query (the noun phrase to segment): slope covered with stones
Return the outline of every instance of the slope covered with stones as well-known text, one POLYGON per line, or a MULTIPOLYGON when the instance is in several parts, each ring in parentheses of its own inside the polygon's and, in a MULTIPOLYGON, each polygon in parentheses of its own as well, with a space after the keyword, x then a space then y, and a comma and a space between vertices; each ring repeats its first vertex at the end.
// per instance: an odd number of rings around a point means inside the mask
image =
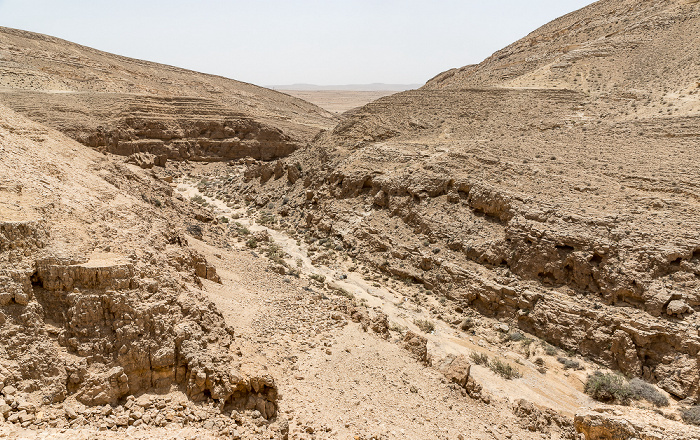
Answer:
POLYGON ((306 101, 246 83, 169 66, 118 56, 44 35, 7 28, 0 29, 0 102, 31 119, 59 130, 82 143, 103 151, 124 155, 145 152, 176 160, 218 161, 249 156, 267 160, 286 156, 312 139, 320 130, 330 128, 336 120, 333 115, 306 101))
POLYGON ((698 59, 696 55, 700 50, 700 25, 698 21, 699 10, 696 0, 654 0, 636 1, 603 0, 557 19, 533 32, 524 38, 497 52, 479 64, 453 69, 436 76, 426 84, 425 89, 457 89, 479 87, 548 88, 562 88, 584 92, 593 97, 607 97, 625 102, 637 101, 641 108, 627 110, 639 112, 653 104, 673 104, 663 109, 679 114, 694 110, 692 96, 697 88, 698 59))

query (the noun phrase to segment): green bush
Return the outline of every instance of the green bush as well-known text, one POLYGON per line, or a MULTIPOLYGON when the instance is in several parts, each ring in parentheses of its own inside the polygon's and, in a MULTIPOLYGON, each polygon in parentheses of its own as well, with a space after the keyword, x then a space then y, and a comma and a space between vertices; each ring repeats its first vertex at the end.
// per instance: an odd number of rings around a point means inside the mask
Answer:
POLYGON ((336 293, 341 296, 345 297, 351 300, 354 300, 355 297, 353 293, 349 292, 346 290, 342 288, 337 288, 339 289, 335 289, 336 293))
POLYGON ((564 369, 569 369, 582 370, 583 368, 578 360, 569 359, 565 357, 558 357, 557 360, 560 363, 564 366, 564 369))
POLYGON ((406 328, 392 321, 390 324, 389 329, 391 331, 397 332, 403 334, 406 330, 406 328))
POLYGON ((521 347, 529 352, 530 345, 534 343, 535 341, 534 339, 525 337, 527 338, 522 339, 520 342, 521 347))
POLYGON ((556 355, 558 352, 557 348, 549 344, 545 343, 544 342, 543 347, 544 351, 546 355, 552 356, 556 355))
POLYGON ((325 276, 320 274, 312 274, 308 277, 310 278, 320 283, 326 282, 325 281, 325 276))
POLYGON ((507 339, 509 339, 511 341, 517 342, 522 340, 526 338, 525 337, 522 333, 516 331, 509 334, 508 333, 507 339))
POLYGON ((618 374, 610 373, 604 373, 597 371, 589 375, 586 381, 584 391, 595 400, 606 402, 619 402, 623 404, 628 404, 631 398, 631 393, 628 386, 625 382, 624 378, 618 374))
POLYGON ((471 360, 476 364, 479 365, 485 366, 489 364, 489 359, 488 355, 481 353, 480 353, 473 351, 470 355, 471 360))
POLYGON ((265 254, 268 258, 275 259, 283 258, 286 255, 281 246, 275 243, 269 243, 263 250, 265 254))
POLYGON ((429 320, 413 320, 414 324, 422 331, 426 333, 430 333, 435 330, 435 326, 433 322, 429 320))
POLYGON ((250 230, 242 225, 242 224, 238 222, 234 222, 234 224, 237 230, 237 233, 242 236, 245 236, 250 234, 250 230))
POLYGON ((593 398, 600 401, 607 402, 618 402, 626 405, 632 400, 646 400, 656 406, 668 406, 669 403, 668 398, 652 385, 640 379, 636 378, 632 379, 628 382, 619 374, 596 371, 594 374, 588 376, 585 386, 585 392, 593 398))
POLYGON ((199 194, 197 194, 192 197, 191 196, 191 201, 201 205, 203 205, 207 203, 205 199, 199 194))
POLYGON ((502 361, 499 359, 493 359, 489 365, 489 368, 495 373, 506 379, 510 380, 516 378, 522 377, 522 374, 515 368, 506 362, 502 361))
POLYGON ((254 238, 250 238, 246 243, 246 244, 249 248, 254 249, 258 247, 258 243, 256 239, 254 238))
POLYGON ((258 223, 262 225, 271 225, 276 223, 276 216, 272 214, 267 212, 262 212, 258 217, 258 223))
POLYGON ((631 379, 628 384, 632 399, 639 400, 644 399, 658 407, 664 406, 668 406, 669 404, 668 398, 652 385, 638 378, 631 379))

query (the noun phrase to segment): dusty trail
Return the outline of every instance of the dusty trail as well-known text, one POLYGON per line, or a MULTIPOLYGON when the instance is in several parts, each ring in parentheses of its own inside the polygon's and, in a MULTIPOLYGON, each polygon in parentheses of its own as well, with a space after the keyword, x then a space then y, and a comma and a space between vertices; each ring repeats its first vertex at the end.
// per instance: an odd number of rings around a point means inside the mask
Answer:
MULTIPOLYGON (((434 358, 441 358, 448 354, 461 354, 469 357, 473 351, 504 360, 523 374, 523 378, 513 380, 504 380, 485 366, 473 365, 471 374, 488 392, 498 399, 513 399, 523 398, 571 416, 582 406, 590 406, 595 403, 583 392, 583 385, 587 374, 596 369, 595 365, 582 362, 586 369, 578 371, 564 370, 556 357, 538 353, 537 357, 543 358, 547 372, 544 376, 532 361, 521 353, 503 347, 496 332, 485 337, 481 335, 470 336, 444 321, 432 319, 427 307, 422 307, 414 303, 409 296, 411 287, 402 285, 393 287, 375 280, 368 280, 359 273, 347 270, 351 263, 343 262, 335 268, 312 262, 307 245, 284 232, 259 224, 249 214, 246 207, 232 209, 222 200, 202 194, 192 180, 182 179, 173 184, 185 198, 202 197, 211 207, 217 218, 224 216, 243 225, 252 232, 267 231, 272 240, 286 252, 288 262, 292 265, 301 260, 302 264, 299 269, 303 277, 322 275, 330 288, 346 290, 368 307, 385 313, 393 325, 425 335, 428 340, 429 351, 434 358), (426 335, 414 322, 419 320, 430 320, 434 325, 434 330, 426 335)), ((498 321, 483 318, 489 327, 497 327, 498 321)))
MULTIPOLYGON (((530 439, 540 438, 540 433, 530 433, 517 425, 518 420, 505 402, 494 402, 490 405, 468 398, 457 388, 448 386, 440 373, 417 362, 400 346, 365 331, 332 308, 335 301, 320 285, 305 277, 312 273, 332 277, 338 270, 312 264, 304 245, 298 246, 295 240, 277 231, 268 230, 278 245, 285 246, 292 258, 304 258, 301 278, 284 276, 265 270, 266 259, 242 245, 226 251, 191 238, 190 244, 216 265, 223 284, 204 281, 206 292, 236 331, 236 342, 245 359, 257 365, 266 365, 267 372, 275 377, 280 395, 280 412, 289 422, 290 439, 328 439, 332 438, 383 439, 421 438, 452 440, 459 438, 489 440, 502 437, 530 439)), ((180 183, 177 187, 184 196, 202 195, 212 205, 217 216, 244 214, 198 192, 192 185, 180 183)), ((266 228, 247 217, 235 219, 254 233, 266 228)), ((366 283, 356 286, 359 301, 360 290, 371 288, 366 283)), ((369 301, 383 301, 370 294, 362 294, 369 301)), ((241 432, 243 438, 253 433, 241 432)))

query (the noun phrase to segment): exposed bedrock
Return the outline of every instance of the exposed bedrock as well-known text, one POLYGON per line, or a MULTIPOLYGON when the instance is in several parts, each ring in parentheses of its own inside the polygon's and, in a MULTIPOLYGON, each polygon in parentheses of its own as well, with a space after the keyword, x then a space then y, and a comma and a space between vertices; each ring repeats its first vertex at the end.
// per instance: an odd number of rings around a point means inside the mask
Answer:
POLYGON ((287 133, 267 120, 250 116, 234 110, 219 102, 210 99, 194 97, 180 97, 168 98, 152 96, 120 94, 106 94, 99 101, 88 96, 69 94, 51 94, 35 92, 0 93, 0 101, 32 119, 56 129, 85 145, 104 152, 127 156, 140 153, 153 154, 159 163, 164 160, 223 161, 248 157, 264 160, 286 157, 304 144, 303 140, 287 133))
MULTIPOLYGON (((696 311, 700 310, 700 242, 691 240, 663 245, 664 236, 627 235, 625 222, 615 218, 578 216, 534 203, 522 196, 476 180, 432 173, 395 178, 369 171, 342 172, 336 169, 320 179, 321 174, 301 176, 299 184, 269 178, 278 164, 253 165, 246 175, 250 181, 259 178, 267 197, 247 197, 264 205, 278 187, 287 195, 298 190, 299 198, 284 205, 286 212, 301 211, 300 222, 320 234, 336 236, 343 241, 350 254, 395 277, 419 282, 453 300, 457 305, 475 308, 484 314, 515 322, 520 328, 561 347, 578 352, 629 375, 644 377, 679 398, 700 395, 700 341, 696 311)), ((255 186, 244 186, 244 191, 254 191, 255 186)))
POLYGON ((70 130, 65 133, 86 145, 107 152, 125 156, 140 153, 148 153, 171 160, 212 161, 222 161, 247 157, 264 160, 269 160, 287 156, 301 146, 279 130, 247 118, 231 118, 219 120, 165 120, 130 117, 122 120, 117 126, 93 131, 81 130, 70 130))
POLYGON ((26 252, 33 252, 46 246, 49 236, 43 221, 39 220, 23 220, 21 221, 0 221, 0 262, 11 262, 20 260, 26 252))
POLYGON ((631 408, 623 415, 609 408, 603 407, 595 410, 588 409, 576 414, 573 424, 577 432, 581 434, 587 440, 629 439, 652 440, 682 440, 700 438, 700 430, 694 426, 670 423, 660 415, 651 415, 631 408))
MULTIPOLYGON (((340 215, 342 207, 333 200, 347 199, 372 204, 376 215, 397 218, 416 235, 420 234, 442 240, 448 249, 467 260, 493 267, 504 266, 523 278, 538 281, 551 286, 567 286, 596 297, 607 304, 629 306, 643 310, 654 316, 666 315, 680 317, 691 315, 700 304, 700 240, 663 247, 632 237, 623 247, 618 243, 626 233, 615 218, 587 218, 535 207, 518 195, 505 193, 487 184, 437 175, 391 180, 365 172, 346 175, 335 172, 316 190, 305 190, 310 203, 328 197, 330 201, 319 209, 311 210, 305 218, 310 225, 328 226, 328 219, 334 223, 333 232, 341 233, 347 220, 340 215)), ((402 264, 407 273, 417 269, 418 278, 433 278, 425 269, 439 268, 444 257, 416 252, 393 237, 387 237, 377 248, 391 246, 400 259, 410 264, 402 264)), ((275 164, 263 164, 246 173, 248 179, 260 177, 262 183, 290 168, 279 162, 275 164)), ((372 241, 377 239, 371 229, 363 225, 352 234, 372 241)))
MULTIPOLYGON (((215 269, 199 254, 185 247, 172 246, 166 256, 167 264, 155 270, 132 258, 110 253, 94 254, 89 257, 48 256, 36 258, 31 266, 27 257, 17 267, 0 269, 0 379, 3 385, 12 385, 22 393, 36 395, 46 403, 62 401, 71 395, 86 405, 118 404, 127 396, 151 390, 169 390, 174 386, 181 387, 194 402, 212 398, 222 407, 257 408, 267 418, 275 417, 277 394, 274 379, 240 359, 234 346, 234 330, 225 324, 223 317, 204 295, 185 282, 198 276, 218 281, 215 269)), ((8 249, 35 245, 28 237, 46 235, 38 221, 7 242, 14 244, 8 249)))

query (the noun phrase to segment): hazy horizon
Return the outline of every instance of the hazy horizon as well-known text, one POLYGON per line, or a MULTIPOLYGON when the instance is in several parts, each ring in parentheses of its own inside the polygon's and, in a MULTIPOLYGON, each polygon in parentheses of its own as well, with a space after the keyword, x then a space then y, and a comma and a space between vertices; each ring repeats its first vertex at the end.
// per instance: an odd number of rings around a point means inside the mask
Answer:
POLYGON ((263 84, 264 87, 280 90, 290 90, 307 91, 316 90, 321 91, 325 90, 330 91, 337 91, 341 90, 348 91, 402 91, 421 87, 424 83, 402 84, 372 83, 368 84, 335 84, 323 85, 303 83, 298 83, 294 84, 281 84, 267 85, 263 84))
POLYGON ((46 34, 112 53, 176 66, 262 85, 314 84, 319 86, 380 83, 391 84, 421 84, 442 71, 479 62, 495 51, 523 37, 540 26, 556 18, 593 2, 588 0, 534 0, 530 2, 511 0, 485 2, 446 0, 436 4, 413 0, 373 0, 339 1, 305 0, 294 2, 278 0, 240 1, 202 0, 196 6, 182 0, 120 1, 95 0, 90 2, 37 0, 0 0, 0 25, 46 34))

